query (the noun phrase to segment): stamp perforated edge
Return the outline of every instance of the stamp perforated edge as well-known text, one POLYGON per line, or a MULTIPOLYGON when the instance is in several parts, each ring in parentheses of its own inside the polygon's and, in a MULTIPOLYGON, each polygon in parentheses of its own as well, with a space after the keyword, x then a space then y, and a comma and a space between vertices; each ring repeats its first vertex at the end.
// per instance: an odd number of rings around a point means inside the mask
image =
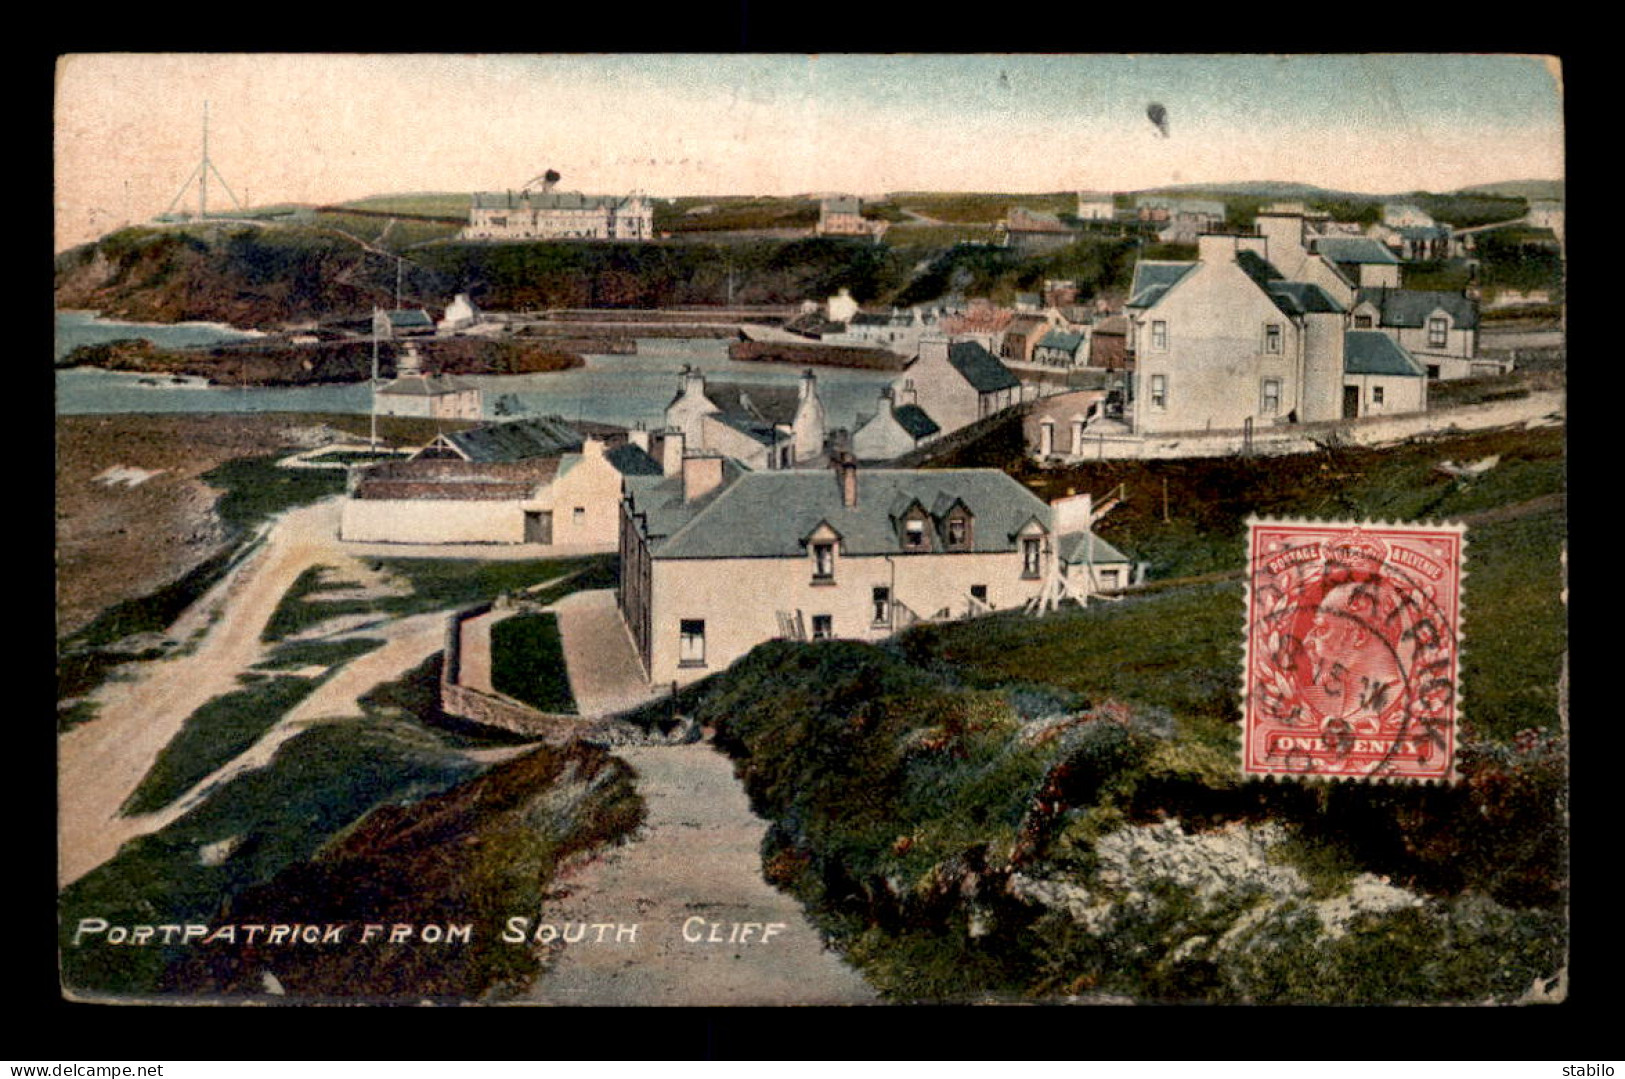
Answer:
POLYGON ((1407 521, 1331 519, 1299 517, 1262 517, 1250 514, 1244 521, 1246 558, 1241 626, 1243 644, 1238 693, 1239 706, 1236 766, 1243 783, 1353 783, 1428 786, 1452 786, 1460 780, 1459 759, 1463 740, 1464 696, 1462 688, 1466 640, 1463 626, 1467 619, 1467 582, 1469 570, 1469 537, 1467 525, 1460 521, 1407 521), (1251 616, 1254 586, 1254 537, 1259 526, 1271 526, 1339 529, 1442 531, 1457 533, 1460 543, 1457 570, 1456 615, 1452 633, 1457 657, 1453 693, 1453 725, 1449 766, 1444 776, 1426 777, 1397 774, 1373 775, 1275 772, 1267 773, 1250 772, 1247 768, 1249 689, 1253 657, 1251 616))

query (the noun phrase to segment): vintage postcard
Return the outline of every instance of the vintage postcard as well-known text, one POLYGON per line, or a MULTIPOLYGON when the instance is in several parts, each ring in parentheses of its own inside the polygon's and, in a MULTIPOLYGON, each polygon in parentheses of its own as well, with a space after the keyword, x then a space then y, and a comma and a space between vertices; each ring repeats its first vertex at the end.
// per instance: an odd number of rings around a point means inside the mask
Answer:
POLYGON ((58 950, 63 998, 105 1004, 638 1006, 1030 1003, 1542 1006, 1567 999, 1569 942, 1564 72, 1545 55, 82 54, 60 57, 55 82, 58 950))

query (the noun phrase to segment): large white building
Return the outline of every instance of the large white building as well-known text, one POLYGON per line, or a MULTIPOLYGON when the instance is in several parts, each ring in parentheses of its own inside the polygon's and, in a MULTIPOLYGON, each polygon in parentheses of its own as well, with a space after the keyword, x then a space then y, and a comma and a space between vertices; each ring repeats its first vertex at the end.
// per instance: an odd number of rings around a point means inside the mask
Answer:
POLYGON ((1131 423, 1133 434, 1240 430, 1252 425, 1338 420, 1426 409, 1426 371, 1397 340, 1376 329, 1354 330, 1349 317, 1358 291, 1327 254, 1308 250, 1288 233, 1270 236, 1203 235, 1196 262, 1142 262, 1137 265, 1127 309, 1133 369, 1131 423), (1277 256, 1297 274, 1286 273, 1272 261, 1277 256))
POLYGON ((473 196, 469 225, 461 232, 461 238, 476 240, 539 240, 572 239, 644 241, 653 238, 653 202, 640 192, 624 196, 591 195, 547 189, 536 191, 477 193, 473 196))
POLYGON ((848 460, 831 469, 757 472, 715 455, 688 455, 678 473, 662 477, 627 476, 622 507, 619 604, 646 675, 655 683, 689 682, 725 668, 759 644, 775 638, 880 640, 917 621, 965 617, 1023 605, 1083 565, 1100 582, 1128 583, 1128 560, 1087 531, 1087 519, 1055 509, 1000 470, 861 470, 848 460))

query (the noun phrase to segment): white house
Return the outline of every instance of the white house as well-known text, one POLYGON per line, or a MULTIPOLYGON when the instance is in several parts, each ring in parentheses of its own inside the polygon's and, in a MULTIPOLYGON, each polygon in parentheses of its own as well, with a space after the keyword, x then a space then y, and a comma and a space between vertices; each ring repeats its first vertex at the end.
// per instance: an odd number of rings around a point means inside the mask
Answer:
POLYGON ((979 342, 928 337, 921 342, 919 354, 893 383, 894 399, 899 405, 917 405, 943 433, 949 433, 1021 402, 1021 382, 996 356, 979 342))
POLYGON ((474 384, 449 376, 409 373, 388 382, 375 390, 377 409, 379 415, 455 419, 479 419, 484 415, 481 391, 474 384))
MULTIPOLYGON (((1201 237, 1197 262, 1141 262, 1136 268, 1129 304, 1129 347, 1136 363, 1131 382, 1130 428, 1134 434, 1236 430, 1255 425, 1320 421, 1426 409, 1425 371, 1398 340, 1376 329, 1351 331, 1348 308, 1316 282, 1289 279, 1264 256, 1272 247, 1269 236, 1212 235, 1201 237)), ((1297 259, 1298 249, 1284 245, 1289 258, 1297 259)))
POLYGON ((1478 304, 1462 292, 1418 290, 1362 289, 1353 308, 1351 323, 1354 330, 1381 330, 1407 349, 1424 368, 1429 378, 1449 379, 1506 373, 1512 364, 1507 360, 1477 357, 1479 318, 1478 304))
POLYGON ((1080 220, 1093 221, 1110 221, 1115 219, 1116 213, 1115 197, 1109 193, 1079 191, 1077 195, 1077 216, 1080 220))
POLYGON ((687 456, 679 476, 627 478, 622 510, 619 604, 645 673, 655 684, 686 683, 723 669, 759 644, 774 639, 878 641, 917 621, 964 617, 1021 605, 1038 596, 1058 569, 1053 509, 1001 470, 861 470, 848 460, 829 470, 752 472, 720 457, 687 456))
POLYGON ((825 450, 827 414, 817 389, 816 377, 812 369, 805 370, 796 388, 769 386, 743 386, 732 383, 709 383, 698 368, 684 368, 677 393, 665 411, 665 427, 681 431, 687 452, 712 452, 736 459, 755 469, 791 468, 819 461, 825 450))
POLYGON ((820 198, 820 213, 816 231, 818 235, 879 237, 888 229, 888 221, 867 219, 862 216, 862 200, 855 196, 840 195, 820 198))
POLYGON ((535 544, 612 549, 618 538, 621 480, 626 474, 661 475, 661 468, 639 447, 625 443, 611 447, 602 440, 588 437, 578 451, 549 456, 476 460, 454 455, 428 456, 371 466, 355 473, 342 509, 340 537, 346 541, 412 544, 535 544))
POLYGON ((447 307, 441 320, 435 325, 439 333, 451 333, 470 328, 479 322, 479 313, 468 294, 460 292, 447 307))
POLYGON ((1429 214, 1413 203, 1385 203, 1382 208, 1382 223, 1392 228, 1421 227, 1435 226, 1436 222, 1429 214))
POLYGON ((1201 237, 1197 262, 1142 262, 1137 265, 1128 305, 1129 348, 1136 364, 1131 383, 1132 429, 1135 434, 1236 429, 1247 425, 1338 418, 1345 308, 1316 283, 1289 281, 1264 258, 1266 238, 1212 234, 1201 237))
POLYGON ((941 432, 939 425, 915 403, 897 404, 893 389, 889 387, 881 391, 878 407, 874 414, 857 419, 851 441, 852 451, 860 461, 883 461, 895 458, 935 439, 941 432))
POLYGON ((1345 333, 1345 373, 1341 414, 1344 419, 1390 414, 1425 411, 1427 405, 1427 379, 1425 370, 1406 350, 1387 334, 1372 330, 1358 330, 1345 333))

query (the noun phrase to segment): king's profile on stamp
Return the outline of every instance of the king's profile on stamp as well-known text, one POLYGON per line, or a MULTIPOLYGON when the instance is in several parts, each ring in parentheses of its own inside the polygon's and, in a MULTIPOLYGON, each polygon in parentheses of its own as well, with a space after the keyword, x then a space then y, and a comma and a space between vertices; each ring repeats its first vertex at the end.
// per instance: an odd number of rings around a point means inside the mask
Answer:
POLYGON ((1336 522, 1270 521, 1249 521, 1249 578, 1242 770, 1249 778, 1266 775, 1452 782, 1456 778, 1461 594, 1465 529, 1461 526, 1363 525, 1336 522))

